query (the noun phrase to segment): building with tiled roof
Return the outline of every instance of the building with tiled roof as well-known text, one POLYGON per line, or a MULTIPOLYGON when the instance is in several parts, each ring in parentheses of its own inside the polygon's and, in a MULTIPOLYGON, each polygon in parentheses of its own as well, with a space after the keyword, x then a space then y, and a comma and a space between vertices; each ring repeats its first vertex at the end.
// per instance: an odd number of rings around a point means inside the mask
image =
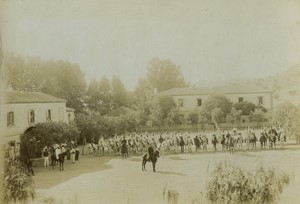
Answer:
POLYGON ((203 104, 210 96, 215 95, 223 95, 227 97, 233 103, 246 101, 258 105, 262 105, 268 110, 273 110, 273 100, 272 91, 266 89, 262 89, 250 87, 216 87, 212 88, 208 87, 201 87, 199 88, 174 88, 157 93, 156 96, 161 96, 165 95, 168 96, 172 96, 177 105, 182 121, 185 121, 189 113, 196 110, 200 110, 200 109, 203 104))
POLYGON ((31 128, 37 123, 51 121, 59 121, 68 122, 74 120, 74 109, 68 108, 67 109, 66 104, 67 100, 60 98, 47 94, 39 92, 11 92, 13 91, 4 93, 2 102, 3 102, 1 110, 1 131, 4 136, 4 140, 7 145, 7 142, 10 146, 14 146, 18 143, 20 139, 20 135, 23 134, 31 128))

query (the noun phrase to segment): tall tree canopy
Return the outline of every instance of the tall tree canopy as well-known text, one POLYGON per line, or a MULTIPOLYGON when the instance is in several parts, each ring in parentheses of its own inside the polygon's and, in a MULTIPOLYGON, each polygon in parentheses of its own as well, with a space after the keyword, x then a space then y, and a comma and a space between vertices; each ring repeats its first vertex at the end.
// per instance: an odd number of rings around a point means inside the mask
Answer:
POLYGON ((161 91, 177 87, 185 87, 189 84, 187 84, 181 71, 179 66, 178 66, 169 60, 163 60, 156 58, 155 58, 151 60, 150 61, 147 67, 147 80, 149 81, 153 88, 157 88, 158 91, 161 91))
POLYGON ((108 114, 112 109, 112 91, 109 79, 105 76, 102 76, 99 83, 99 88, 100 108, 99 112, 103 115, 108 114))
POLYGON ((298 107, 293 104, 289 102, 285 102, 275 107, 275 109, 273 113, 273 122, 277 125, 281 126, 285 129, 287 134, 296 138, 298 144, 300 141, 300 125, 299 127, 300 121, 300 111, 299 107, 298 107))
POLYGON ((113 76, 111 82, 112 93, 112 97, 114 109, 118 108, 122 106, 128 106, 128 93, 124 86, 124 85, 118 76, 114 75, 113 76))
POLYGON ((39 91, 59 97, 63 98, 68 100, 67 106, 73 108, 78 112, 82 112, 84 108, 83 103, 85 92, 86 85, 85 76, 82 72, 77 64, 73 64, 67 61, 61 60, 51 60, 43 61, 39 58, 25 58, 12 54, 8 54, 5 58, 4 69, 6 76, 8 86, 13 90, 20 91, 39 91))
POLYGON ((232 103, 229 99, 222 95, 214 95, 212 96, 211 96, 204 102, 202 107, 201 110, 201 115, 206 118, 206 121, 215 125, 216 128, 217 124, 217 123, 221 122, 224 118, 225 120, 226 114, 230 114, 232 107, 232 103))

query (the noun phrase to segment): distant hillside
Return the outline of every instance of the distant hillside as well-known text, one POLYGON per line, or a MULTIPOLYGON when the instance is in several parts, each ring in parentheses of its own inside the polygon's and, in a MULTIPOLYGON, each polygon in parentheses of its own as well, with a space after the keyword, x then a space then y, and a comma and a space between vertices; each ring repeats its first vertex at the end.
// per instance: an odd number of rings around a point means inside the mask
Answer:
MULTIPOLYGON (((290 68, 286 71, 266 78, 256 79, 241 79, 233 80, 229 82, 224 82, 221 87, 226 87, 226 89, 230 89, 230 88, 234 89, 239 86, 240 88, 245 87, 248 89, 264 89, 273 91, 274 102, 274 106, 285 101, 290 101, 296 105, 300 105, 300 63, 290 68)), ((214 86, 220 86, 220 84, 216 85, 214 86)))

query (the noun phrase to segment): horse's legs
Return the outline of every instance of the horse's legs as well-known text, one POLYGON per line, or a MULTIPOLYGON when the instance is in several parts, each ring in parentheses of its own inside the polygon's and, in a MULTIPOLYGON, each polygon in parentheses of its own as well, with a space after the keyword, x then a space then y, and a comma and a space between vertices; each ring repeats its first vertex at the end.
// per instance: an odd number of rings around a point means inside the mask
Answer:
POLYGON ((143 159, 142 168, 143 171, 146 171, 146 168, 145 168, 147 161, 144 157, 143 159))

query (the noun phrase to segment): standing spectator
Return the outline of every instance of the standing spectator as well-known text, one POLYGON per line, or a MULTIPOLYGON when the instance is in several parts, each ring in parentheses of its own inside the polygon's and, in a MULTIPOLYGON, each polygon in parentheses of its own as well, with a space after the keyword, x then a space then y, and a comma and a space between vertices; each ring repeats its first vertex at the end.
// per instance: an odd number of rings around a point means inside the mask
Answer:
POLYGON ((218 142, 217 139, 217 138, 215 134, 213 134, 212 142, 214 150, 215 152, 217 149, 216 147, 218 142))
POLYGON ((222 134, 221 143, 222 147, 222 151, 226 151, 226 143, 225 134, 222 134))
POLYGON ((47 167, 49 166, 49 152, 47 147, 45 147, 43 152, 44 162, 44 166, 47 167))
POLYGON ((161 145, 164 140, 161 134, 159 138, 159 143, 161 143, 161 145))
POLYGON ((184 149, 185 143, 182 136, 180 138, 180 143, 181 153, 184 153, 184 149))
POLYGON ((264 149, 264 139, 265 141, 264 136, 265 138, 264 133, 261 133, 261 135, 259 139, 260 143, 261 150, 262 149, 264 149))
POLYGON ((194 139, 195 151, 196 152, 198 152, 200 148, 200 141, 197 135, 194 139))
POLYGON ((76 149, 75 151, 73 144, 70 151, 72 163, 76 162, 75 161, 75 157, 76 149))
POLYGON ((207 151, 208 139, 206 136, 206 135, 201 136, 204 138, 202 138, 203 146, 203 151, 207 151))
POLYGON ((241 133, 238 133, 238 146, 239 150, 243 150, 242 149, 243 138, 241 133))
POLYGON ((59 159, 59 154, 61 154, 62 153, 60 148, 58 145, 55 151, 56 160, 58 161, 59 159))
POLYGON ((189 153, 192 152, 192 148, 193 142, 191 138, 190 137, 190 136, 187 137, 187 141, 188 151, 189 153))
POLYGON ((256 147, 257 138, 254 132, 253 132, 251 137, 252 149, 252 150, 257 148, 256 147))
POLYGON ((78 146, 76 146, 75 151, 75 160, 79 160, 79 154, 80 152, 78 146))

